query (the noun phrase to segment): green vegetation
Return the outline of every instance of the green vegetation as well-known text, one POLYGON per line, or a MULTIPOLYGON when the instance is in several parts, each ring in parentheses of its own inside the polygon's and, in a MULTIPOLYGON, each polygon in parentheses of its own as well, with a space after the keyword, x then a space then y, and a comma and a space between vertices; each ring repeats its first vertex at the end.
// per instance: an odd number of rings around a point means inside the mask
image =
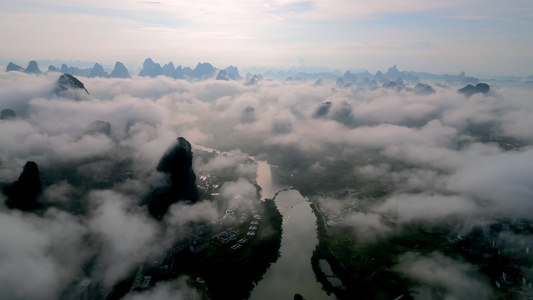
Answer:
POLYGON ((49 168, 44 167, 40 169, 41 179, 43 191, 55 184, 59 184, 63 182, 74 187, 69 195, 69 201, 42 204, 47 207, 53 206, 59 209, 64 210, 76 215, 85 215, 88 211, 88 203, 86 199, 87 194, 91 191, 98 190, 110 189, 118 183, 124 182, 127 179, 132 177, 130 161, 126 159, 112 164, 109 162, 109 168, 104 173, 88 172, 89 166, 68 165, 56 166, 49 168))
MULTIPOLYGON (((201 253, 195 254, 189 253, 176 255, 175 263, 175 273, 189 275, 193 278, 201 278, 205 280, 208 292, 212 299, 247 299, 255 285, 262 277, 270 265, 278 259, 281 242, 282 226, 282 218, 273 200, 266 199, 261 207, 263 219, 258 228, 256 238, 250 241, 250 243, 237 252, 231 252, 228 246, 218 247, 211 245, 209 249, 201 253)), ((241 233, 246 232, 247 227, 239 229, 241 233)))
POLYGON ((275 181, 283 185, 291 186, 298 190, 304 197, 310 197, 318 194, 331 193, 338 193, 347 189, 352 189, 357 190, 367 197, 377 198, 381 198, 387 195, 391 189, 390 183, 377 180, 370 180, 358 175, 353 171, 356 165, 354 163, 338 160, 329 161, 325 160, 320 162, 320 167, 326 170, 310 172, 312 168, 312 164, 303 165, 298 168, 292 169, 285 167, 271 168, 272 175, 275 179, 275 181))
POLYGON ((263 275, 271 264, 276 261, 279 256, 279 250, 281 243, 281 216, 271 199, 265 202, 265 217, 258 229, 258 236, 247 246, 239 252, 233 253, 227 251, 222 251, 216 255, 206 258, 199 262, 196 269, 199 276, 205 279, 209 288, 210 292, 214 299, 244 299, 248 298, 255 284, 261 280, 263 275))
POLYGON ((271 168, 272 174, 280 184, 292 186, 296 189, 305 197, 311 196, 321 191, 342 189, 348 186, 350 187, 359 186, 359 182, 357 177, 353 175, 353 172, 340 166, 335 166, 339 168, 339 172, 332 175, 329 173, 325 176, 321 176, 321 174, 310 173, 305 171, 305 168, 300 171, 294 171, 284 168, 271 168), (321 183, 317 186, 317 182, 321 183))
POLYGON ((449 233, 445 230, 431 232, 418 225, 405 226, 400 233, 388 238, 383 238, 373 243, 364 243, 358 241, 350 227, 342 227, 328 228, 327 232, 322 218, 315 205, 311 205, 317 217, 319 242, 313 254, 312 261, 312 266, 318 279, 328 292, 333 292, 339 299, 392 299, 397 297, 418 284, 394 271, 394 267, 398 262, 398 257, 408 251, 415 251, 421 253, 430 253, 437 250, 448 250, 448 243, 444 237, 449 233), (318 263, 321 258, 328 261, 333 271, 342 282, 345 289, 338 288, 331 285, 319 267, 318 263))
MULTIPOLYGON (((152 274, 156 281, 172 280, 183 275, 190 277, 188 284, 203 292, 208 299, 247 299, 255 285, 259 282, 269 266, 279 258, 279 249, 281 245, 282 225, 282 216, 272 199, 267 199, 256 206, 258 213, 262 218, 257 230, 257 236, 241 249, 235 252, 230 250, 230 244, 218 247, 210 243, 208 249, 195 254, 188 251, 184 251, 175 255, 173 269, 166 272, 152 274)), ((128 292, 135 278, 137 269, 116 284, 109 295, 107 300, 120 299, 128 292)), ((242 234, 247 232, 249 224, 244 224, 235 229, 242 234)), ((144 265, 149 268, 150 264, 144 265)))

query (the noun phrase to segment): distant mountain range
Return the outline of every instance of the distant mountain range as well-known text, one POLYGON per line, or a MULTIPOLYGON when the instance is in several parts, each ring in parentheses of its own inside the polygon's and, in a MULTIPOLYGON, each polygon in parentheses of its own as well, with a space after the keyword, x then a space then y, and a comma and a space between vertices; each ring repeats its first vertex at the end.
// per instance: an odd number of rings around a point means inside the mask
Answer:
MULTIPOLYGON (((124 65, 120 62, 116 62, 115 66, 111 73, 106 72, 101 65, 97 63, 91 68, 84 68, 70 67, 63 63, 60 68, 50 65, 47 72, 58 72, 77 76, 90 77, 118 78, 131 78, 130 74, 124 65)), ((36 61, 30 61, 27 67, 25 68, 11 62, 6 66, 6 72, 17 71, 32 74, 40 74, 44 73, 40 70, 36 61)))
MULTIPOLYGON (((205 80, 211 78, 216 78, 220 80, 241 80, 242 78, 238 71, 237 67, 231 66, 223 70, 219 70, 215 68, 209 63, 198 63, 194 69, 180 66, 174 68, 174 64, 170 62, 162 67, 159 63, 155 63, 151 58, 147 58, 143 63, 143 67, 138 76, 145 77, 167 76, 179 79, 205 80)), ((114 69, 109 73, 105 71, 101 64, 95 63, 92 68, 81 68, 70 66, 70 67, 63 63, 60 68, 50 64, 47 72, 59 72, 76 76, 88 77, 117 78, 131 78, 130 74, 126 67, 120 62, 116 62, 114 69)), ((26 69, 10 61, 6 68, 6 72, 15 71, 33 74, 40 74, 44 72, 40 70, 36 61, 30 61, 26 69)))
MULTIPOLYGON (((287 81, 306 81, 311 80, 320 84, 324 81, 335 81, 337 88, 349 87, 354 84, 371 88, 382 86, 390 88, 394 86, 400 88, 406 83, 414 85, 423 81, 434 81, 438 85, 475 85, 479 83, 479 78, 468 76, 463 72, 456 74, 445 74, 441 75, 424 72, 400 71, 395 64, 385 72, 378 71, 374 74, 365 70, 347 71, 343 74, 339 71, 332 71, 312 72, 295 69, 287 71, 280 71, 264 70, 262 74, 255 74, 247 73, 245 77, 248 84, 252 84, 260 78, 272 78, 287 81)), ((146 77, 166 76, 178 79, 184 79, 198 81, 212 78, 219 80, 240 80, 244 79, 239 73, 238 67, 230 66, 224 69, 219 69, 207 62, 197 64, 195 68, 176 66, 170 62, 162 66, 148 57, 144 62, 141 70, 137 76, 146 77)), ((86 77, 119 78, 131 78, 130 73, 121 61, 116 63, 113 69, 109 74, 98 62, 91 68, 68 67, 64 62, 60 68, 50 64, 47 72, 59 72, 72 75, 86 77)), ((15 71, 36 74, 43 74, 36 61, 30 61, 26 69, 10 61, 6 68, 6 72, 15 71)), ((533 75, 526 77, 501 77, 496 80, 500 81, 533 83, 533 75)))

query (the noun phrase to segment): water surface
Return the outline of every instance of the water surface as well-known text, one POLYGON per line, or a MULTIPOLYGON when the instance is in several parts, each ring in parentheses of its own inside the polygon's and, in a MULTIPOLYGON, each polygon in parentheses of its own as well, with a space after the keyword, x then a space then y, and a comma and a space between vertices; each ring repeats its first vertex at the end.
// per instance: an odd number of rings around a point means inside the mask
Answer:
MULTIPOLYGON (((316 231, 316 218, 310 207, 310 203, 296 190, 286 190, 278 193, 275 202, 283 216, 283 235, 280 249, 281 257, 267 271, 263 278, 254 289, 250 297, 251 300, 274 299, 293 299, 295 293, 301 294, 305 299, 318 300, 335 299, 334 295, 328 296, 322 289, 322 285, 317 281, 310 262, 313 251, 318 242, 316 231)), ((258 176, 258 183, 263 189, 264 196, 274 194, 273 191, 263 188, 263 183, 258 176)), ((261 171, 258 165, 258 173, 261 171)))

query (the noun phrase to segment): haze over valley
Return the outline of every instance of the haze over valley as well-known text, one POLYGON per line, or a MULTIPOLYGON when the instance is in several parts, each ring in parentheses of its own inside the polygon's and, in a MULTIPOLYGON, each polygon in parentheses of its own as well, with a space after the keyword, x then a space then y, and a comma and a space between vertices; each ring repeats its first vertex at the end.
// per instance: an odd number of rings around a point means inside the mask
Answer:
MULTIPOLYGON (((368 290, 370 299, 382 292, 379 284, 393 280, 397 295, 442 294, 488 297, 497 294, 492 273, 481 272, 478 263, 467 261, 472 250, 449 250, 479 227, 483 234, 477 256, 501 256, 510 261, 529 261, 531 195, 531 113, 527 81, 520 87, 492 87, 475 92, 484 84, 462 74, 435 77, 422 83, 413 75, 393 69, 367 77, 347 72, 336 80, 278 80, 259 74, 230 78, 221 78, 222 70, 209 69, 209 74, 179 79, 168 76, 133 75, 128 78, 76 77, 52 71, 37 75, 18 71, 2 72, 2 163, 1 180, 4 184, 2 219, 4 253, 11 259, 3 261, 1 271, 18 264, 20 278, 4 272, 3 282, 8 298, 30 297, 46 299, 64 296, 70 285, 89 280, 108 296, 113 287, 142 263, 166 252, 165 245, 189 235, 195 224, 220 219, 235 197, 244 197, 245 202, 260 203, 254 187, 256 167, 249 156, 271 163, 273 180, 280 186, 292 186, 311 201, 326 226, 329 256, 342 251, 351 257, 349 268, 357 274, 365 272, 366 249, 379 248, 381 243, 393 243, 395 253, 382 256, 375 267, 384 268, 368 290), (174 204, 166 210, 155 210, 146 201, 167 201, 164 195, 172 195, 162 158, 179 135, 192 143, 194 178, 200 188, 205 176, 221 175, 210 193, 174 195, 168 198, 193 200, 174 204), (27 161, 37 164, 42 187, 31 206, 18 206, 13 191, 22 180, 21 170, 27 161), (459 290, 448 276, 428 280, 420 264, 431 264, 472 282, 459 290), (404 245, 405 234, 434 232, 414 245, 404 245), (206 156, 193 145, 200 145, 228 152, 206 156), (17 288, 31 274, 33 289, 17 288), (472 83, 472 91, 464 93, 465 83, 472 83), (501 252, 515 250, 508 258, 501 252), (35 260, 26 265, 28 254, 35 260)), ((186 293, 191 287, 182 280, 180 284, 158 284, 150 293, 186 293)), ((337 296, 352 295, 358 280, 340 277, 346 285, 337 296)), ((188 180, 180 174, 175 180, 178 194, 190 189, 178 183, 188 180)), ((501 263, 502 273, 509 265, 501 263)))
POLYGON ((0 3, 0 24, 9 29, 1 32, 0 71, 0 299, 156 299, 531 299, 533 292, 533 69, 531 53, 532 5, 524 0, 507 3, 484 1, 438 3, 410 0, 400 5, 393 1, 261 1, 217 3, 203 0, 195 4, 167 1, 44 3, 31 0, 0 3))

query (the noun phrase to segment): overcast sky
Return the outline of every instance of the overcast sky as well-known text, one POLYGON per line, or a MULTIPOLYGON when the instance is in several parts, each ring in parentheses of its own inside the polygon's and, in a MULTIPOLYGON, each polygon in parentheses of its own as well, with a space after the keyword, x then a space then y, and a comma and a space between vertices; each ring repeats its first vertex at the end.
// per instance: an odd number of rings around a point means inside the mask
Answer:
POLYGON ((163 64, 172 60, 176 65, 193 66, 198 62, 210 62, 221 69, 231 64, 241 67, 258 66, 289 67, 304 64, 343 70, 364 68, 374 72, 397 64, 400 70, 427 71, 435 73, 458 73, 463 70, 472 75, 482 77, 497 75, 531 75, 533 68, 533 3, 529 0, 471 0, 467 1, 387 0, 259 0, 231 1, 209 0, 187 1, 80 0, 74 1, 44 0, 1 0, 0 5, 0 59, 11 60, 51 59, 95 61, 109 65, 120 59, 130 68, 141 64, 148 56, 163 64))

